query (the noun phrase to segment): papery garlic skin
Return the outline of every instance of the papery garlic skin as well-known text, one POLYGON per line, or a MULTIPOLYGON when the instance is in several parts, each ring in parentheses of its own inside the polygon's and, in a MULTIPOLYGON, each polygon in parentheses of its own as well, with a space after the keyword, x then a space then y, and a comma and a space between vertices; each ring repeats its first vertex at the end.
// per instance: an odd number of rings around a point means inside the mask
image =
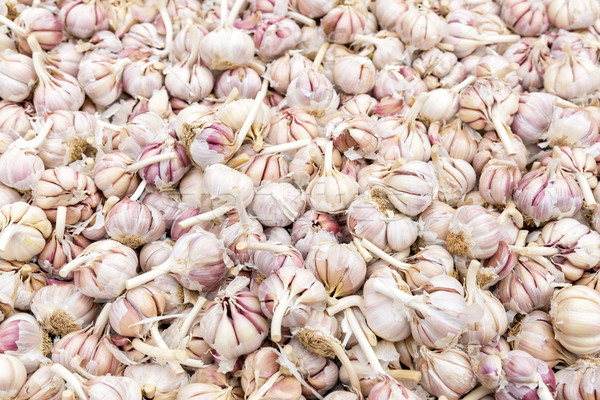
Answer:
POLYGON ((553 296, 550 308, 550 316, 551 316, 556 338, 566 349, 577 355, 585 355, 597 353, 600 349, 600 321, 595 317, 600 311, 600 293, 586 286, 576 285, 559 290, 553 296))
POLYGON ((460 206, 454 213, 449 225, 449 233, 446 239, 446 245, 451 254, 464 255, 477 259, 483 259, 491 257, 497 250, 500 239, 500 230, 496 218, 491 215, 488 211, 479 206, 460 206))

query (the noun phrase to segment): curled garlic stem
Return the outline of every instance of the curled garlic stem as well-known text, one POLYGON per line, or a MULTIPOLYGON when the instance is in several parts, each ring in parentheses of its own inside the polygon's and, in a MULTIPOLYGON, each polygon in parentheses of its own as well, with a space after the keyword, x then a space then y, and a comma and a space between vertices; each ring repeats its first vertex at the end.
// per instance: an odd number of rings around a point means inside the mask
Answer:
POLYGON ((402 262, 391 256, 382 250, 364 237, 361 241, 362 246, 379 258, 384 261, 397 268, 401 269, 405 269, 411 267, 411 264, 406 263, 402 262))
POLYGON ((517 227, 522 228, 524 222, 522 214, 518 211, 514 203, 508 203, 500 216, 498 216, 497 220, 500 225, 504 224, 509 218, 513 218, 513 220, 517 226, 517 227))
POLYGON ((27 141, 20 141, 20 139, 12 143, 16 146, 20 148, 35 149, 41 145, 44 141, 49 133, 53 124, 53 120, 47 120, 38 132, 36 132, 36 136, 32 139, 27 141))
POLYGON ((188 358, 186 350, 179 350, 165 349, 147 344, 138 338, 135 338, 131 343, 133 348, 141 353, 151 357, 167 361, 184 361, 188 358))
POLYGON ((140 198, 144 191, 147 185, 147 181, 146 180, 142 180, 134 192, 130 197, 131 202, 132 201, 136 201, 140 198))
POLYGON ((212 210, 186 219, 182 221, 178 224, 181 228, 185 229, 204 221, 208 221, 216 219, 226 214, 236 207, 229 205, 223 205, 212 210))
POLYGON ((359 308, 363 314, 365 313, 364 304, 364 300, 362 296, 356 295, 352 295, 337 299, 332 297, 328 298, 328 302, 329 306, 326 311, 331 317, 338 313, 348 308, 355 307, 355 306, 359 308))
POLYGON ((168 153, 160 154, 146 158, 131 164, 125 168, 126 173, 134 172, 153 164, 164 161, 176 158, 177 157, 177 153, 173 151, 168 153))
POLYGON ((278 342, 282 339, 281 330, 281 326, 284 315, 285 316, 290 300, 290 294, 289 290, 285 290, 282 295, 277 298, 277 304, 274 309, 272 318, 271 323, 271 338, 274 342, 278 342))
POLYGON ((93 252, 86 255, 80 256, 74 259, 68 263, 63 266, 59 272, 59 275, 64 278, 71 272, 77 269, 81 266, 89 261, 95 260, 101 253, 93 252))
POLYGON ((71 372, 63 366, 59 364, 53 364, 51 367, 52 372, 61 378, 72 387, 74 392, 79 396, 80 400, 88 400, 84 390, 82 385, 78 378, 71 372))
POLYGON ((283 152, 292 150, 296 150, 305 147, 311 143, 311 139, 302 139, 300 140, 282 144, 264 147, 260 153, 262 155, 266 154, 270 154, 283 152))
POLYGON ((166 31, 165 44, 164 49, 155 51, 154 54, 160 57, 167 56, 171 51, 173 39, 173 28, 172 21, 166 6, 166 0, 159 0, 157 3, 158 10, 165 26, 166 31))

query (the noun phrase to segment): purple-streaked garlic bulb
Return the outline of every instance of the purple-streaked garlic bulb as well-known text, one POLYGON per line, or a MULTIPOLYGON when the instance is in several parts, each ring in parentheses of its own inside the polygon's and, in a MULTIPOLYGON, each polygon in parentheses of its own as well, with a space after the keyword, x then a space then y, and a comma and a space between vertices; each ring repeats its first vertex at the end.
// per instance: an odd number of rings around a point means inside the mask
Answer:
POLYGON ((195 165, 204 168, 212 164, 219 163, 224 163, 232 158, 236 150, 236 136, 233 130, 228 124, 216 120, 212 121, 209 119, 201 119, 192 124, 184 124, 182 136, 182 142, 186 149, 191 162, 195 165))
POLYGON ((248 290, 249 278, 238 276, 224 289, 219 292, 214 300, 209 303, 200 323, 200 331, 202 336, 218 355, 219 365, 219 371, 226 372, 233 369, 238 358, 251 353, 258 349, 268 334, 269 326, 267 319, 263 316, 259 299, 256 295, 248 290))
POLYGON ((371 184, 374 188, 381 189, 387 196, 389 200, 398 211, 408 216, 415 216, 421 213, 430 205, 437 193, 437 180, 434 169, 431 164, 420 161, 410 161, 402 165, 383 172, 381 178, 370 178, 371 184))
POLYGON ((248 214, 241 197, 237 197, 236 211, 229 214, 221 224, 221 229, 219 233, 219 237, 223 242, 224 246, 228 249, 228 253, 236 264, 245 264, 251 261, 253 257, 253 253, 245 249, 238 249, 237 244, 243 242, 259 242, 265 239, 265 233, 262 225, 255 217, 248 214))
POLYGON ((317 212, 332 213, 339 212, 346 209, 358 193, 359 189, 357 183, 353 178, 338 171, 332 162, 333 152, 333 142, 328 142, 326 146, 325 155, 321 170, 317 176, 311 180, 306 189, 306 193, 309 205, 317 212))
POLYGON ((52 341, 47 333, 43 331, 37 321, 32 315, 24 313, 15 313, 0 324, 0 353, 16 357, 23 363, 28 373, 32 373, 39 367, 40 363, 48 361, 47 357, 52 349, 52 341))
POLYGON ((556 382, 554 372, 542 361, 533 357, 527 353, 517 350, 513 350, 507 354, 503 361, 502 369, 504 376, 504 381, 498 389, 496 393, 496 399, 501 400, 510 400, 527 397, 550 400, 555 398, 556 388, 556 382))
POLYGON ((517 320, 509 332, 509 339, 514 350, 522 350, 543 361, 551 368, 560 363, 565 363, 571 366, 575 361, 575 357, 562 347, 562 346, 554 337, 554 333, 550 316, 546 313, 542 311, 532 311, 517 320))
POLYGON ((241 373, 241 386, 245 394, 250 395, 249 399, 267 398, 271 397, 283 400, 293 400, 301 398, 302 394, 302 386, 298 380, 291 374, 290 370, 282 367, 284 359, 280 352, 273 348, 263 347, 254 352, 246 357, 241 373))
POLYGON ((59 15, 64 27, 69 33, 78 38, 84 39, 89 38, 96 32, 109 29, 109 17, 107 8, 105 4, 101 2, 87 3, 81 0, 75 0, 66 4, 61 7, 59 15))
POLYGON ((515 203, 518 208, 531 223, 539 225, 550 220, 574 216, 582 208, 583 195, 575 178, 561 168, 561 161, 559 152, 555 150, 553 159, 547 166, 536 169, 524 175, 517 185, 513 195, 515 203))
POLYGON ((304 192, 287 183, 268 182, 263 184, 257 188, 252 204, 252 209, 255 216, 264 226, 273 227, 284 227, 291 224, 304 212, 306 201, 304 192))
POLYGON ((570 281, 574 281, 581 278, 584 272, 592 269, 600 263, 600 250, 596 244, 600 239, 600 233, 589 229, 588 226, 583 224, 572 218, 563 218, 557 221, 550 222, 544 226, 536 242, 541 246, 549 247, 556 250, 556 254, 549 256, 550 261, 564 274, 566 279, 570 281))
POLYGON ((347 225, 350 232, 356 237, 362 239, 366 239, 384 251, 401 251, 407 249, 416 241, 418 233, 418 224, 410 218, 400 213, 392 204, 380 189, 374 189, 353 201, 347 211, 347 225))
POLYGON ((37 77, 33 64, 32 59, 26 55, 13 52, 7 49, 0 53, 0 76, 4 84, 0 88, 0 97, 6 100, 17 102, 24 101, 30 94, 36 81, 37 77))
POLYGON ((282 339, 281 327, 302 327, 307 323, 312 309, 324 309, 327 293, 325 288, 314 276, 310 271, 290 266, 284 266, 274 274, 266 278, 260 285, 258 291, 258 296, 261 302, 261 307, 264 314, 271 318, 271 325, 270 336, 273 341, 278 342, 282 339))
POLYGON ((116 151, 111 153, 107 153, 102 156, 95 162, 93 172, 95 185, 103 193, 106 198, 113 196, 120 198, 133 194, 138 186, 140 181, 135 169, 130 168, 131 164, 135 167, 134 160, 126 154, 121 152, 116 151))
MULTIPOLYGON (((124 127, 126 138, 121 138, 119 143, 114 143, 112 147, 117 146, 119 150, 125 153, 132 158, 136 159, 144 148, 155 143, 162 143, 169 139, 170 133, 166 123, 161 116, 153 112, 149 111, 135 115, 124 127)), ((119 127, 119 131, 123 130, 119 127)))
POLYGON ((88 96, 96 105, 103 106, 109 106, 115 102, 121 95, 123 90, 122 78, 125 67, 132 62, 129 58, 114 59, 109 55, 97 50, 84 55, 79 65, 79 70, 77 74, 77 78, 88 96))
POLYGON ((511 161, 515 163, 521 171, 525 170, 527 164, 528 152, 525 146, 519 137, 515 135, 511 136, 510 138, 513 148, 517 149, 516 154, 512 155, 509 155, 498 136, 494 131, 488 131, 483 136, 478 146, 476 154, 472 161, 473 166, 476 172, 480 175, 484 166, 492 159, 497 159, 505 161, 511 161))
POLYGON ((437 144, 445 150, 451 157, 471 162, 475 156, 480 138, 478 133, 467 125, 462 123, 461 119, 457 118, 451 122, 443 125, 439 122, 435 122, 431 124, 428 131, 428 135, 432 144, 437 144))
POLYGON ((497 249, 500 238, 500 232, 499 225, 495 217, 488 211, 480 206, 465 205, 458 208, 454 213, 449 225, 448 234, 446 241, 446 245, 449 252, 456 255, 479 259, 484 259, 493 256, 497 249))
POLYGON ((253 37, 254 45, 257 50, 258 55, 265 61, 270 61, 274 60, 282 55, 287 51, 295 48, 301 38, 301 32, 299 26, 291 18, 274 17, 262 19, 257 25, 256 30, 253 37))
POLYGON ((283 144, 304 139, 313 139, 319 136, 319 127, 316 118, 303 110, 291 108, 287 108, 273 115, 271 120, 268 134, 265 138, 266 142, 273 145, 283 144))
POLYGON ((309 386, 303 388, 303 395, 310 397, 315 396, 314 391, 316 391, 322 395, 328 392, 337 383, 339 370, 336 364, 331 360, 313 353, 301 343, 300 339, 294 338, 283 349, 283 353, 297 370, 309 386))
POLYGON ((132 248, 136 248, 160 238, 165 231, 165 223, 162 214, 156 209, 141 202, 135 201, 125 198, 113 206, 106 216, 105 227, 107 234, 113 239, 132 248))
POLYGON ((435 200, 434 200, 429 207, 422 212, 419 216, 418 223, 418 234, 424 245, 444 245, 447 237, 450 221, 455 210, 445 203, 435 200))
POLYGON ((155 90, 159 90, 163 85, 163 72, 166 67, 162 62, 143 59, 131 63, 125 66, 122 77, 123 83, 123 91, 133 97, 139 96, 145 98, 149 98, 155 90))
POLYGON ((343 297, 354 293, 361 287, 364 282, 366 274, 366 264, 362 256, 352 245, 332 243, 326 243, 315 246, 308 254, 305 261, 305 268, 313 273, 317 279, 323 283, 328 294, 332 297, 343 297))
POLYGON ((512 195, 517 185, 521 178, 521 172, 515 162, 492 159, 483 167, 479 180, 479 185, 478 189, 480 194, 487 203, 493 205, 499 205, 506 204, 512 201, 512 195))
POLYGON ((30 103, 24 103, 23 106, 6 100, 0 100, 0 117, 2 122, 0 122, 0 131, 13 131, 18 135, 22 137, 26 136, 28 132, 32 127, 30 117, 35 111, 30 103))
POLYGON ((461 159, 457 159, 440 154, 439 146, 435 145, 432 148, 432 163, 437 176, 438 186, 438 190, 437 194, 438 200, 442 201, 453 207, 457 206, 464 199, 465 195, 473 189, 475 185, 477 177, 473 167, 466 161, 461 159))
POLYGON ((229 257, 223 244, 214 234, 201 230, 190 232, 180 237, 175 244, 168 259, 148 272, 130 279, 126 283, 126 288, 131 289, 150 281, 162 275, 172 273, 183 286, 191 290, 208 291, 215 289, 221 282, 228 270, 233 267, 233 262, 229 257))
POLYGON ((537 0, 505 0, 501 6, 501 17, 515 32, 523 36, 533 37, 543 33, 548 30, 549 22, 545 4, 537 0))
POLYGON ((400 15, 395 26, 395 30, 403 41, 418 50, 428 50, 434 47, 442 40, 444 36, 448 34, 448 28, 446 23, 443 18, 438 15, 432 10, 427 7, 415 7, 409 9, 400 15))
POLYGON ((422 376, 420 384, 431 394, 438 397, 443 396, 450 400, 458 400, 462 396, 474 388, 477 381, 469 356, 463 351, 456 347, 451 347, 447 349, 432 351, 423 346, 420 349, 416 368, 421 372, 422 376))
POLYGON ((556 400, 563 400, 571 399, 576 400, 582 400, 586 398, 590 398, 597 397, 600 390, 598 376, 600 372, 597 363, 597 359, 593 358, 587 359, 583 358, 578 360, 573 364, 556 372, 555 376, 556 380, 556 400))
POLYGON ((373 90, 373 94, 376 99, 381 100, 386 97, 398 97, 408 102, 412 97, 416 98, 421 93, 427 92, 427 86, 425 82, 421 80, 417 72, 413 69, 409 67, 397 65, 389 65, 378 71, 373 90))
POLYGON ((338 223, 330 216, 324 213, 319 213, 313 210, 309 210, 297 219, 293 224, 291 232, 291 238, 297 250, 299 250, 303 257, 307 255, 314 245, 325 242, 333 243, 337 243, 337 237, 340 231, 338 223))
POLYGON ((237 90, 238 97, 251 99, 256 97, 261 87, 261 79, 258 73, 250 67, 242 66, 234 69, 225 71, 220 75, 215 84, 215 94, 222 98, 226 98, 233 90, 237 90))
POLYGON ((408 284, 411 290, 417 290, 429 284, 429 280, 433 277, 439 275, 450 275, 455 274, 453 256, 442 247, 437 245, 430 245, 423 248, 413 256, 406 259, 407 265, 398 264, 398 267, 402 267, 401 272, 405 280, 408 284))
POLYGON ((476 130, 488 130, 495 129, 509 155, 516 155, 516 150, 512 144, 511 137, 510 124, 512 123, 513 115, 517 112, 519 103, 519 96, 507 84, 498 79, 486 80, 479 79, 471 87, 462 92, 460 96, 460 105, 459 116, 461 120, 476 130))
POLYGON ((7 186, 0 184, 0 208, 6 205, 10 204, 15 203, 21 200, 21 195, 15 190, 7 186))
POLYGON ((267 277, 274 274, 280 269, 287 266, 290 267, 303 268, 304 264, 304 260, 302 255, 294 246, 275 243, 263 242, 239 242, 236 246, 236 250, 239 251, 251 250, 252 263, 261 274, 267 277))
POLYGON ((506 309, 519 313, 528 313, 536 309, 543 309, 549 304, 554 292, 555 283, 561 283, 560 278, 548 271, 544 265, 525 257, 520 257, 514 269, 504 278, 497 285, 497 296, 503 303, 506 309))
POLYGON ((496 253, 491 257, 483 261, 483 262, 478 275, 478 282, 483 289, 487 289, 494 285, 509 274, 513 269, 517 262, 517 258, 514 252, 510 248, 508 244, 504 241, 500 241, 496 253))
POLYGON ((31 301, 31 310, 44 329, 49 333, 55 336, 63 336, 73 331, 86 328, 94 322, 98 314, 98 307, 93 298, 83 295, 74 284, 56 284, 47 286, 39 290, 31 301))
POLYGON ((394 379, 388 376, 385 376, 378 378, 379 382, 373 386, 368 396, 368 400, 387 400, 391 399, 406 400, 416 400, 420 398, 414 391, 410 390, 394 379))
MULTIPOLYGON (((269 148, 265 148, 265 150, 257 153, 251 144, 245 144, 239 149, 238 154, 230 163, 235 165, 235 169, 247 176, 252 180, 254 185, 258 186, 264 183, 271 182, 276 182, 288 174, 288 164, 284 155, 277 151, 276 146, 272 146, 273 151, 269 148)), ((290 145, 299 145, 303 142, 297 142, 290 145)))
POLYGON ((19 49, 28 54, 37 49, 29 43, 31 37, 45 50, 50 50, 59 44, 63 40, 62 24, 59 18, 54 15, 52 11, 43 7, 26 7, 20 11, 14 21, 14 29, 19 49))
POLYGON ((472 261, 468 269, 465 281, 465 290, 467 306, 468 323, 465 332, 461 338, 461 343, 468 345, 485 345, 496 340, 504 334, 508 327, 508 319, 503 305, 490 291, 481 289, 478 283, 478 279, 480 264, 478 261, 472 261))
POLYGON ((556 95, 568 100, 577 100, 588 95, 600 88, 600 69, 595 63, 584 56, 574 53, 569 45, 565 40, 562 44, 563 55, 551 62, 545 72, 543 84, 544 88, 548 93, 556 95))
POLYGON ((314 68, 308 68, 296 76, 290 83, 286 92, 286 101, 290 107, 301 109, 318 118, 335 112, 339 104, 339 96, 331 81, 321 73, 314 68))
POLYGON ((170 240, 163 240, 149 243, 143 246, 139 254, 140 267, 143 272, 148 272, 152 268, 162 263, 167 260, 171 252, 175 242, 170 240))
POLYGON ((266 77, 269 81, 271 87, 279 93, 285 94, 288 88, 290 83, 304 71, 312 67, 312 62, 302 54, 295 54, 290 57, 290 53, 286 53, 285 55, 270 63, 267 68, 266 77))
POLYGON ((84 390, 89 400, 142 400, 142 392, 137 382, 130 378, 122 376, 98 376, 85 382, 84 390))
POLYGON ((326 128, 328 137, 331 137, 335 147, 343 154, 352 155, 356 157, 365 157, 372 158, 379 145, 379 139, 375 132, 374 120, 364 115, 352 115, 333 120, 326 128))
POLYGON ((100 240, 91 244, 76 258, 64 266, 60 271, 60 277, 65 277, 74 270, 74 283, 82 293, 99 301, 107 301, 116 298, 125 288, 125 280, 136 276, 137 271, 138 259, 134 250, 113 240, 100 240))
POLYGON ((360 94, 369 93, 375 84, 376 73, 376 69, 370 58, 362 56, 351 56, 343 57, 335 62, 332 73, 333 81, 344 93, 351 94, 360 94))
POLYGON ((161 213, 164 219, 166 229, 171 229, 172 226, 175 220, 183 210, 183 206, 181 204, 181 196, 179 192, 175 191, 165 191, 163 192, 156 192, 148 193, 143 197, 142 202, 147 205, 153 207, 161 213))
POLYGON ((67 207, 66 224, 74 224, 78 222, 83 221, 91 217, 100 201, 100 195, 92 179, 84 174, 69 167, 64 166, 52 169, 45 170, 33 190, 33 203, 37 206, 44 210, 49 220, 55 223, 57 214, 57 208, 62 206, 67 207))
MULTIPOLYGON (((10 296, 9 303, 14 305, 14 308, 24 311, 30 311, 32 300, 37 292, 48 285, 48 279, 41 269, 34 264, 24 264, 14 261, 11 263, 4 261, 0 265, 0 269, 6 278, 3 283, 3 288, 4 296, 10 296)), ((5 309, 5 312, 11 310, 5 309)))
POLYGON ((164 190, 173 188, 183 177, 191 165, 183 145, 171 138, 163 143, 156 143, 148 146, 142 150, 136 161, 141 165, 145 162, 155 161, 150 164, 140 168, 138 172, 141 178, 146 181, 149 185, 159 190, 164 190), (160 156, 169 157, 170 158, 155 162, 160 156))
POLYGON ((52 234, 52 225, 41 208, 20 201, 18 202, 6 205, 0 209, 0 258, 7 261, 26 261, 39 254, 43 249, 45 245, 45 240, 52 234))
POLYGON ((379 148, 377 151, 377 155, 384 160, 397 160, 401 158, 407 161, 417 160, 425 162, 429 160, 431 153, 431 147, 430 142, 427 137, 427 131, 424 124, 416 119, 418 112, 418 107, 413 106, 410 112, 405 117, 395 116, 386 116, 377 121, 376 127, 375 131, 380 140, 379 148))
POLYGON ((327 39, 334 43, 343 44, 351 43, 353 34, 369 33, 372 29, 369 25, 369 14, 366 8, 362 3, 356 2, 345 2, 331 9, 323 18, 321 22, 321 26, 327 39))

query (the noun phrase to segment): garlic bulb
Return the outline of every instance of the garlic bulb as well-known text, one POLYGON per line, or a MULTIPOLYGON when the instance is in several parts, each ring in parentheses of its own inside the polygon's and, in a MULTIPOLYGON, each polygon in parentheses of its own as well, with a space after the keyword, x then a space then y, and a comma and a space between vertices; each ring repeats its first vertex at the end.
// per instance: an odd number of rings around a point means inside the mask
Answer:
POLYGON ((85 389, 89 400, 142 400, 142 394, 138 383, 131 378, 118 376, 100 376, 89 380, 85 384, 85 389))
POLYGON ((556 372, 556 400, 565 400, 569 399, 578 400, 591 396, 597 396, 600 389, 598 386, 598 371, 597 359, 593 358, 588 359, 582 358, 572 365, 556 372))
POLYGON ((429 350, 425 347, 421 346, 416 367, 421 372, 422 376, 421 385, 431 394, 435 396, 444 396, 450 400, 458 400, 464 394, 468 392, 475 387, 476 379, 471 362, 468 355, 457 347, 451 347, 447 349, 434 351, 429 350))
POLYGON ((597 323, 598 321, 594 316, 600 308, 600 294, 594 290, 586 286, 576 285, 559 290, 553 296, 550 308, 550 316, 551 316, 556 338, 563 346, 566 349, 577 355, 584 355, 597 353, 600 349, 600 342, 598 338, 597 332, 600 328, 597 323))
POLYGON ((460 201, 464 199, 464 196, 474 188, 476 181, 476 174, 472 166, 467 162, 461 159, 456 159, 439 154, 439 146, 434 145, 432 149, 432 161, 436 174, 438 182, 438 192, 437 196, 439 200, 444 202, 453 207, 457 206, 460 201))
POLYGON ((561 57, 555 60, 548 67, 544 75, 544 89, 548 92, 556 95, 568 100, 577 100, 596 91, 600 88, 600 68, 587 58, 574 53, 568 43, 563 42, 563 53, 561 57))
POLYGON ((313 210, 309 210, 297 219, 292 226, 291 238, 297 250, 305 257, 315 244, 327 242, 333 243, 337 243, 337 237, 340 232, 340 228, 338 224, 332 217, 327 214, 317 212, 313 210))
POLYGON ((98 305, 94 303, 93 299, 82 294, 75 285, 69 284, 59 284, 46 286, 37 292, 31 303, 31 310, 43 327, 51 334, 57 336, 63 336, 73 331, 85 328, 92 324, 98 313, 98 305))
POLYGON ((430 142, 427 138, 427 131, 424 124, 416 119, 420 106, 412 105, 411 110, 405 118, 397 116, 387 116, 382 118, 377 121, 375 132, 380 140, 379 148, 376 153, 382 160, 397 160, 401 158, 407 161, 416 160, 426 162, 429 160, 431 153, 431 147, 430 142))
POLYGON ((22 362, 17 358, 7 354, 0 354, 0 365, 3 371, 5 371, 0 382, 0 396, 9 399, 16 398, 17 395, 26 382, 27 378, 27 373, 22 362))
POLYGON ((32 373, 39 367, 40 363, 48 361, 48 356, 52 347, 52 341, 47 333, 41 329, 35 318, 29 314, 21 313, 15 313, 0 324, 0 352, 7 355, 11 355, 19 359, 23 364, 28 373, 32 373))
POLYGON ((180 389, 189 383, 189 376, 181 370, 178 374, 170 365, 163 366, 158 364, 139 364, 127 366, 123 372, 123 376, 134 380, 148 396, 148 391, 154 391, 153 398, 157 400, 175 400, 180 389))
POLYGON ((37 77, 33 65, 32 59, 25 55, 16 53, 7 49, 0 53, 0 76, 4 82, 0 90, 0 95, 3 99, 16 102, 20 102, 24 100, 29 96, 37 77))
POLYGON ((572 30, 586 28, 594 24, 596 20, 600 17, 600 5, 595 1, 590 2, 578 0, 553 0, 547 3, 548 17, 551 23, 558 28, 572 30))
POLYGON ((51 366, 44 365, 39 367, 27 380, 19 392, 16 398, 20 400, 33 400, 46 398, 47 399, 57 400, 66 389, 65 382, 51 370, 51 366))
POLYGON ((45 244, 45 239, 49 237, 52 232, 52 226, 41 208, 19 201, 15 203, 6 205, 0 209, 0 257, 5 260, 14 261, 26 261, 41 252, 45 244))
POLYGON ((256 217, 263 225, 271 227, 284 227, 293 223, 304 211, 306 202, 305 197, 305 193, 288 183, 279 183, 271 182, 264 184, 257 188, 252 204, 252 209, 256 217))
POLYGON ((113 239, 132 248, 136 248, 152 241, 157 240, 162 236, 165 231, 165 223, 162 214, 152 206, 125 198, 113 206, 106 216, 105 227, 107 234, 113 239))
POLYGON ((347 175, 340 173, 332 163, 333 147, 333 142, 328 142, 326 148, 324 161, 319 175, 312 179, 306 189, 308 203, 315 211, 329 213, 333 213, 345 210, 358 193, 358 185, 356 181, 347 175))
POLYGON ((426 7, 420 8, 412 8, 401 14, 395 26, 395 30, 403 41, 413 47, 419 50, 429 50, 438 44, 448 32, 448 27, 443 19, 430 9, 426 7))
POLYGON ((552 119, 545 136, 551 146, 562 146, 586 148, 597 142, 600 137, 597 124, 592 117, 591 113, 583 109, 556 109, 552 117, 552 119), (564 132, 568 131, 568 135, 564 132))
POLYGON ((472 206, 468 205, 459 207, 454 213, 450 221, 446 241, 446 245, 449 252, 453 254, 467 256, 472 258, 481 259, 489 258, 496 252, 500 238, 500 231, 498 223, 494 217, 486 210, 479 206, 472 206))

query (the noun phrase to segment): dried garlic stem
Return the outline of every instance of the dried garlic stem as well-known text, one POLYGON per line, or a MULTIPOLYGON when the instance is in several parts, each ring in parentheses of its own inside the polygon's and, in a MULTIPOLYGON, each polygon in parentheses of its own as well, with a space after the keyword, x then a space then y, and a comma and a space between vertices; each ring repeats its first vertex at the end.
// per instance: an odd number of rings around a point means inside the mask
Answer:
POLYGON ((155 155, 131 164, 127 167, 125 169, 126 172, 134 172, 153 164, 168 160, 173 159, 177 157, 177 153, 173 152, 168 153, 155 155))
POLYGON ((184 361, 188 359, 187 351, 183 350, 179 350, 165 349, 147 344, 138 338, 135 338, 131 343, 133 348, 141 353, 151 357, 167 361, 184 361))
POLYGON ((397 268, 402 269, 410 268, 413 265, 406 263, 402 262, 393 257, 382 250, 375 245, 371 242, 364 238, 361 241, 362 246, 379 258, 384 261, 397 268))
POLYGON ((149 399, 153 399, 156 393, 156 386, 153 384, 144 384, 142 388, 142 393, 144 397, 149 399))
POLYGON ((160 50, 155 50, 154 55, 161 57, 167 56, 171 52, 173 39, 173 26, 172 21, 166 6, 166 0, 159 0, 157 6, 162 20, 165 26, 166 33, 165 38, 165 45, 164 49, 160 50))
POLYGON ((318 70, 325 55, 329 47, 329 42, 324 42, 319 49, 313 61, 312 68, 318 70))
POLYGON ((77 257, 70 262, 64 265, 59 272, 59 275, 64 278, 71 272, 77 269, 89 261, 95 260, 101 253, 90 253, 82 256, 81 255, 77 257))
POLYGON ((492 110, 491 115, 492 123, 508 155, 516 155, 516 151, 513 146, 511 139, 512 133, 509 128, 504 121, 502 121, 495 111, 496 110, 492 110))
POLYGON ((344 312, 345 317, 350 327, 350 328, 359 344, 359 345, 366 357, 374 371, 379 375, 385 375, 385 372, 382 367, 372 347, 361 328, 359 323, 352 309, 345 309, 344 312))
POLYGON ((227 26, 231 26, 234 24, 235 20, 239 13, 243 4, 244 4, 245 0, 236 0, 232 7, 229 11, 227 18, 226 23, 227 26))
POLYGON ((4 16, 0 15, 0 24, 3 24, 9 27, 12 31, 18 35, 23 37, 27 37, 27 32, 21 27, 11 20, 7 18, 4 16))
POLYGON ((258 390, 252 393, 247 399, 248 400, 259 400, 263 398, 264 396, 268 391, 276 382, 278 378, 282 375, 281 371, 278 371, 270 377, 258 390))
POLYGON ((302 139, 291 142, 278 145, 274 145, 263 148, 260 153, 261 155, 277 153, 293 150, 296 150, 305 147, 311 143, 312 139, 302 139))
POLYGON ((109 312, 112 305, 112 303, 110 302, 105 304, 100 313, 96 319, 93 330, 93 333, 98 335, 103 331, 109 320, 109 312))
POLYGON ((552 256, 561 252, 558 249, 550 247, 541 246, 535 245, 530 245, 526 247, 518 246, 509 246, 511 250, 520 256, 526 256, 530 257, 535 256, 552 256))
POLYGON ((585 177, 582 173, 579 172, 575 174, 575 175, 581 189, 583 193, 586 205, 592 207, 596 205, 596 201, 594 197, 593 193, 586 178, 585 177))
POLYGON ((289 290, 285 290, 283 294, 277 299, 277 304, 274 309, 272 318, 271 323, 271 338, 274 342, 278 342, 282 339, 281 330, 281 325, 290 301, 290 295, 289 290))
MULTIPOLYGON (((157 346, 163 349, 170 349, 166 343, 163 338, 158 329, 158 322, 151 325, 150 331, 152 339, 154 340, 157 346)), ((169 361, 168 363, 169 365, 177 375, 186 373, 179 363, 175 361, 169 361)))
POLYGON ((130 279, 126 281, 126 288, 129 290, 144 284, 157 278, 168 273, 173 263, 174 262, 168 259, 166 262, 155 267, 149 271, 138 276, 130 279))
POLYGON ((397 381, 401 380, 405 381, 420 382, 422 376, 421 372, 412 370, 405 370, 400 369, 396 370, 389 370, 385 373, 397 381))
POLYGON ((236 151, 240 148, 253 123, 258 113, 259 109, 263 103, 263 101, 266 96, 269 84, 267 79, 264 79, 262 83, 261 90, 257 94, 252 105, 244 122, 237 135, 236 140, 235 147, 236 151))
POLYGON ((193 323, 207 301, 207 299, 203 297, 199 297, 193 307, 188 314, 185 319, 179 331, 179 335, 180 339, 185 338, 188 334, 193 324, 193 323))
POLYGON ((68 390, 64 390, 61 395, 61 400, 75 400, 75 394, 72 390, 66 389, 68 390))
POLYGON ((56 222, 55 229, 55 234, 56 240, 60 243, 63 241, 66 221, 66 216, 67 210, 65 206, 57 206, 56 222))
POLYGON ((87 397, 84 391, 81 383, 77 377, 71 372, 63 366, 59 364, 53 364, 51 367, 52 372, 53 372, 71 386, 72 390, 79 396, 80 400, 87 400, 87 397))
POLYGON ((286 16, 287 17, 303 24, 307 26, 314 27, 316 24, 315 20, 311 18, 307 17, 302 14, 295 12, 291 11, 287 11, 286 16))
POLYGON ((480 386, 473 390, 464 397, 463 396, 462 400, 478 400, 487 395, 493 393, 493 390, 486 388, 482 386, 480 386))
POLYGON ((349 295, 351 296, 346 296, 340 299, 328 298, 328 302, 329 306, 325 311, 331 316, 333 316, 339 312, 351 307, 358 307, 361 311, 361 312, 365 313, 364 306, 364 300, 362 296, 356 295, 349 295))
POLYGON ((204 221, 208 221, 217 219, 226 214, 236 207, 229 205, 223 205, 212 210, 186 219, 182 221, 178 224, 181 228, 185 229, 204 221))
POLYGON ((353 237, 352 242, 356 248, 359 253, 367 263, 371 262, 373 258, 373 257, 362 245, 359 238, 355 237, 353 237))
POLYGON ((279 254, 289 252, 290 247, 285 245, 260 242, 238 242, 236 245, 236 250, 257 250, 268 251, 279 254))
POLYGON ((136 201, 140 198, 144 191, 147 185, 147 181, 146 180, 142 180, 134 192, 130 197, 131 202, 132 201, 136 201))

